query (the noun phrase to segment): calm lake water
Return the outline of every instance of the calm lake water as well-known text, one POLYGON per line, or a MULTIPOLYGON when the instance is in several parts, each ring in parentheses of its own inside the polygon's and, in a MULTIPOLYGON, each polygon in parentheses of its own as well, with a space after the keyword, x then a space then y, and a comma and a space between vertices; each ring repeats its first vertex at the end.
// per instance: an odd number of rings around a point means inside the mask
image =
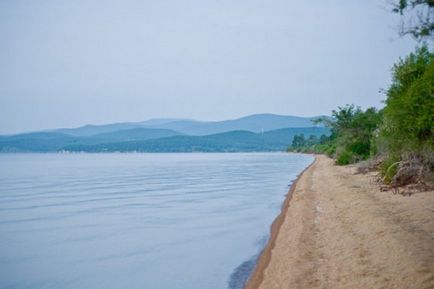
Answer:
POLYGON ((303 169, 313 161, 311 156, 279 153, 251 153, 247 154, 0 154, 0 288, 112 289, 210 289, 241 288, 253 266, 255 259, 266 243, 272 222, 279 212, 290 184, 303 169))

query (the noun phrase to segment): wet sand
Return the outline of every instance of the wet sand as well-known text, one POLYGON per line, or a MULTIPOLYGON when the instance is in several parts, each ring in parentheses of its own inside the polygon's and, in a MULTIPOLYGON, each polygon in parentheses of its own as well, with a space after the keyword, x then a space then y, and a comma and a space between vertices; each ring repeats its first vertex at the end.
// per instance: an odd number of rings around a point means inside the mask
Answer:
POLYGON ((247 285, 246 289, 298 289, 319 288, 323 289, 380 288, 434 288, 434 191, 419 193, 409 196, 395 195, 391 192, 381 192, 372 175, 355 174, 355 168, 351 166, 344 167, 334 166, 332 160, 323 156, 318 156, 313 164, 303 173, 292 187, 281 214, 273 223, 270 241, 265 248, 247 285))

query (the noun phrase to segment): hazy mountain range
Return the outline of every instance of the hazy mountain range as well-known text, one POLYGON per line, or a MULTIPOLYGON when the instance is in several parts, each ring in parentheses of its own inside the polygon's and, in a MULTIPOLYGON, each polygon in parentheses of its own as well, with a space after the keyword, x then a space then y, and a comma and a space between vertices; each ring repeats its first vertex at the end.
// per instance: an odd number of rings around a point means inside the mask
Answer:
POLYGON ((76 128, 67 128, 5 136, 0 136, 0 152, 47 152, 70 151, 97 152, 133 151, 148 152, 181 152, 204 151, 208 152, 241 151, 281 151, 291 144, 294 135, 303 133, 307 136, 312 135, 318 136, 329 133, 328 129, 321 126, 315 126, 311 121, 319 117, 302 117, 267 114, 256 114, 232 120, 206 122, 184 119, 152 119, 144 122, 124 123, 118 123, 102 125, 88 125, 76 128))

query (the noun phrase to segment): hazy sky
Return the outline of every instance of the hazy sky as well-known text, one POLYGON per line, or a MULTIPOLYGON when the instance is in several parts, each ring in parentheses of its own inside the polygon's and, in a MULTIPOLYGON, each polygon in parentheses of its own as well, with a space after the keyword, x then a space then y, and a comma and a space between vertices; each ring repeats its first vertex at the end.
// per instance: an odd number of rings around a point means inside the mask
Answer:
POLYGON ((89 123, 95 124, 126 121, 139 121, 157 117, 177 117, 207 120, 218 120, 265 112, 306 116, 326 114, 341 104, 354 103, 364 106, 380 106, 384 96, 377 91, 386 88, 390 81, 390 68, 397 59, 412 50, 416 43, 410 39, 397 38, 398 17, 389 12, 388 0, 320 0, 302 1, 280 0, 144 0, 94 1, 90 0, 58 1, 0 0, 0 133, 9 133, 47 128, 80 126, 89 123))

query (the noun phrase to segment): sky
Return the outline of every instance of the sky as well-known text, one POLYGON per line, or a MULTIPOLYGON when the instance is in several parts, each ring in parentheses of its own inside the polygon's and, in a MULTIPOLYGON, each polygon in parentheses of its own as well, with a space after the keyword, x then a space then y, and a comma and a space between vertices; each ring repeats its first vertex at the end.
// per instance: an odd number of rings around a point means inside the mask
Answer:
POLYGON ((303 1, 281 0, 118 0, 63 0, 0 0, 0 134, 93 124, 147 120, 151 118, 186 118, 204 120, 232 119, 255 113, 271 113, 302 116, 328 115, 336 107, 351 103, 366 107, 372 106, 381 107, 384 94, 379 92, 390 84, 392 64, 413 50, 416 44, 412 39, 398 37, 399 16, 392 14, 389 0, 319 0, 303 1))

